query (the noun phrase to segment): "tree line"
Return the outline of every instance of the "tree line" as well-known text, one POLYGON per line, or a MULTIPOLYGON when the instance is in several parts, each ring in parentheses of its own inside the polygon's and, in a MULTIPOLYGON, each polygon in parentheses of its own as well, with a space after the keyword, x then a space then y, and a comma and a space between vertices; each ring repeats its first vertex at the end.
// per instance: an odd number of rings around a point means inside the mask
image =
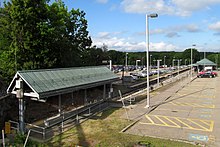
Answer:
MULTIPOLYGON (((17 70, 24 70, 67 67, 80 66, 93 66, 106 64, 104 61, 112 60, 113 64, 124 65, 126 53, 113 50, 108 50, 108 48, 105 44, 101 47, 92 46, 92 40, 89 34, 88 27, 88 23, 85 17, 86 13, 79 9, 73 9, 69 10, 61 0, 52 3, 48 0, 12 0, 10 1, 4 2, 4 6, 0 8, 0 78, 9 82, 17 70)), ((183 60, 187 59, 189 62, 190 56, 189 49, 186 49, 183 53, 179 52, 151 52, 153 59, 162 59, 166 56, 167 65, 171 63, 173 57, 178 58, 183 60)), ((141 60, 143 65, 146 65, 146 52, 138 52, 134 53, 132 52, 128 54, 128 59, 129 63, 134 65, 136 60, 141 60)), ((202 55, 196 49, 193 49, 194 53, 193 60, 198 61, 202 55)), ((208 56, 215 61, 216 56, 215 53, 207 53, 208 56)))

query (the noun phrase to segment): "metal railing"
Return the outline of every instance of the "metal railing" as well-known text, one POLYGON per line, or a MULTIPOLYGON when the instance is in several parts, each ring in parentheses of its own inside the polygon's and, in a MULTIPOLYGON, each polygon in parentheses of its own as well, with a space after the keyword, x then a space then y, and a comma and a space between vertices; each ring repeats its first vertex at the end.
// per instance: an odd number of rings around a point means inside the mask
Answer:
MULTIPOLYGON (((109 108, 108 102, 102 101, 101 101, 94 104, 85 108, 82 108, 78 109, 68 112, 64 112, 57 116, 49 119, 43 120, 41 124, 39 125, 37 125, 26 123, 26 131, 28 131, 30 136, 30 137, 38 139, 44 140, 44 141, 51 138, 55 135, 57 135, 69 129, 72 127, 85 121, 91 117, 99 112, 109 108)), ((17 131, 18 133, 19 131, 19 123, 14 121, 10 121, 11 124, 13 124, 11 128, 12 129, 17 131)))

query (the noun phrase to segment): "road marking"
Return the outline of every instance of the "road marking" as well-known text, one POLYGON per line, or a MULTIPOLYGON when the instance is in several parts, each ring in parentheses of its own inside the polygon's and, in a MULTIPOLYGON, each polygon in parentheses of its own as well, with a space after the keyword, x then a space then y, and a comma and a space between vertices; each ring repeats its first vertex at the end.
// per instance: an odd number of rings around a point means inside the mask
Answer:
POLYGON ((155 124, 151 118, 147 115, 146 114, 146 118, 149 120, 151 120, 149 121, 153 124, 155 124))
POLYGON ((208 112, 212 112, 212 109, 201 109, 201 111, 208 112))
POLYGON ((207 104, 212 104, 212 102, 210 101, 205 101, 202 103, 207 104))
POLYGON ((172 123, 179 127, 181 127, 179 125, 170 119, 166 116, 163 116, 163 117, 172 123))
POLYGON ((211 135, 209 135, 208 141, 213 142, 215 142, 215 136, 211 135))
POLYGON ((206 142, 210 139, 208 138, 210 137, 202 135, 198 134, 189 134, 189 140, 194 140, 199 141, 197 140, 201 141, 206 142))
POLYGON ((184 97, 192 99, 193 98, 202 98, 206 99, 207 98, 208 99, 212 99, 216 97, 212 94, 213 95, 200 95, 190 94, 187 92, 188 93, 184 92, 186 93, 179 92, 175 94, 179 96, 186 98, 184 97))
MULTIPOLYGON (((170 109, 166 109, 161 108, 153 110, 156 111, 164 111, 177 112, 175 113, 180 112, 189 112, 189 110, 184 110, 170 109)), ((199 113, 206 114, 211 114, 212 110, 210 109, 199 109, 199 113), (200 112, 201 111, 203 112, 200 112)))
POLYGON ((173 105, 184 106, 190 106, 195 107, 208 108, 215 108, 215 105, 202 104, 192 103, 176 102, 171 102, 169 103, 173 105))
POLYGON ((211 115, 202 115, 204 114, 200 115, 200 117, 205 118, 211 118, 211 115))
POLYGON ((189 121, 204 129, 205 130, 210 130, 205 127, 196 122, 189 119, 189 121))
POLYGON ((145 122, 140 122, 140 124, 144 124, 151 125, 167 127, 179 128, 183 128, 187 129, 203 131, 212 132, 213 130, 214 125, 214 121, 212 120, 193 119, 189 118, 184 118, 168 116, 158 115, 145 115, 146 119, 145 122))
POLYGON ((182 121, 178 118, 175 118, 176 120, 180 122, 180 123, 185 125, 186 126, 191 129, 192 129, 194 128, 190 126, 182 121))

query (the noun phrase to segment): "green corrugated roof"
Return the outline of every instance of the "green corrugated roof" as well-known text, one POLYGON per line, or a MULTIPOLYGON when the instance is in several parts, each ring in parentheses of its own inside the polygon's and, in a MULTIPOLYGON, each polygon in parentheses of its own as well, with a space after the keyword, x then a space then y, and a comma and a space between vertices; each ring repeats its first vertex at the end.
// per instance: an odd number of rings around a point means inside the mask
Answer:
POLYGON ((198 65, 208 65, 215 66, 216 64, 215 63, 211 61, 206 58, 205 58, 201 60, 196 63, 198 65))
POLYGON ((102 66, 98 66, 100 67, 85 67, 71 68, 55 69, 37 70, 19 71, 18 70, 17 75, 21 77, 26 84, 36 93, 39 94, 39 97, 47 97, 52 95, 56 95, 58 93, 64 93, 69 90, 73 90, 77 88, 82 87, 86 85, 95 84, 97 85, 102 83, 103 82, 110 82, 119 78, 118 77, 106 67, 102 66))

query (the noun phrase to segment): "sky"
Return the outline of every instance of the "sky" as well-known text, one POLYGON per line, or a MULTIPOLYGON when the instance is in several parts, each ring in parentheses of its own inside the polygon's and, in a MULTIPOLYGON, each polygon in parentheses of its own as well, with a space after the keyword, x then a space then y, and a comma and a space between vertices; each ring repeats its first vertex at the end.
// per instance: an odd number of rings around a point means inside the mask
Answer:
POLYGON ((197 50, 201 52, 220 52, 220 0, 63 0, 69 11, 73 8, 83 10, 86 14, 86 18, 88 21, 88 30, 93 42, 93 45, 100 47, 106 44, 109 50, 115 50, 125 52, 129 52, 146 51, 146 15, 154 13, 158 14, 158 18, 149 18, 149 36, 150 44, 149 51, 183 51, 188 48, 191 48, 194 44, 197 50))

